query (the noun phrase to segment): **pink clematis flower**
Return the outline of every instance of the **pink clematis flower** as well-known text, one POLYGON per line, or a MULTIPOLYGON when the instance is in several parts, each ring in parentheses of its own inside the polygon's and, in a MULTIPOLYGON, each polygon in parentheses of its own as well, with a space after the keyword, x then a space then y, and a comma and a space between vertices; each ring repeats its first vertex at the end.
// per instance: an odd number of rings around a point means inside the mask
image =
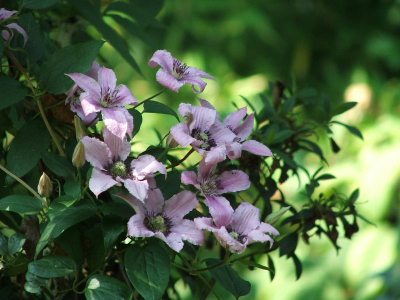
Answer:
POLYGON ((97 196, 115 185, 120 185, 123 183, 130 193, 142 201, 146 199, 149 188, 155 184, 153 177, 157 171, 165 175, 167 174, 165 166, 150 155, 143 155, 134 160, 129 164, 126 160, 131 151, 131 146, 129 142, 120 139, 106 128, 103 129, 104 143, 98 139, 84 136, 81 140, 85 147, 85 152, 86 158, 94 168, 89 183, 90 190, 97 196))
POLYGON ((170 132, 175 141, 183 147, 190 145, 203 156, 205 156, 205 163, 212 164, 222 161, 226 158, 226 146, 233 142, 236 135, 217 119, 217 114, 215 110, 204 107, 197 106, 193 106, 189 104, 181 103, 178 110, 181 115, 186 118, 186 122, 182 122, 172 127, 170 132))
MULTIPOLYGON (((28 40, 28 37, 24 29, 17 24, 16 23, 12 23, 10 24, 4 25, 5 27, 16 30, 24 36, 24 46, 28 40)), ((1 8, 0 11, 0 21, 3 20, 7 19, 14 15, 15 14, 19 12, 17 11, 10 11, 6 10, 3 8, 1 8)), ((9 31, 5 30, 3 30, 2 33, 2 35, 5 40, 9 40, 10 39, 10 35, 9 31)))
POLYGON ((164 86, 176 92, 185 84, 192 84, 192 89, 196 94, 203 92, 205 88, 207 83, 200 78, 216 79, 214 77, 203 71, 194 67, 190 67, 173 57, 168 51, 164 50, 157 50, 152 57, 149 62, 149 67, 154 67, 161 66, 162 68, 157 71, 156 78, 157 81, 164 86), (194 87, 196 86, 200 89, 198 90, 194 87))
POLYGON ((79 73, 67 74, 84 92, 80 96, 81 105, 84 113, 86 116, 92 113, 101 112, 104 123, 108 129, 122 140, 124 139, 127 133, 132 138, 133 126, 133 117, 124 106, 129 105, 136 105, 138 102, 131 92, 126 86, 121 84, 116 87, 116 83, 117 79, 114 72, 110 69, 103 67, 101 67, 98 72, 98 82, 89 76, 79 73))
POLYGON ((271 247, 273 244, 273 237, 279 235, 279 232, 271 225, 260 221, 260 210, 249 203, 245 202, 240 204, 233 214, 233 219, 232 221, 221 226, 217 226, 213 225, 213 220, 210 218, 196 218, 194 221, 196 225, 199 229, 205 229, 213 233, 216 238, 221 244, 223 247, 227 248, 230 252, 241 254, 246 250, 247 245, 256 242, 265 242, 269 241, 271 247))
POLYGON ((228 224, 232 221, 233 215, 233 210, 229 202, 225 197, 217 196, 224 193, 240 191, 248 189, 250 186, 250 181, 248 175, 242 171, 238 170, 226 171, 218 175, 214 174, 216 168, 216 164, 206 164, 203 159, 199 164, 197 176, 194 171, 182 171, 181 180, 185 185, 191 184, 200 190, 205 197, 205 203, 209 208, 211 216, 212 216, 217 227, 223 226, 224 224, 228 224))
MULTIPOLYGON (((269 148, 261 143, 257 141, 253 140, 246 140, 253 130, 254 122, 254 113, 248 115, 246 119, 240 124, 240 123, 245 117, 247 113, 247 107, 243 107, 237 111, 232 113, 227 116, 223 122, 223 124, 228 128, 236 135, 232 143, 226 144, 227 156, 232 160, 241 157, 242 150, 244 150, 260 156, 273 156, 273 154, 269 148)), ((209 102, 203 99, 200 99, 202 106, 211 109, 215 109, 209 102)))
POLYGON ((187 191, 183 191, 174 196, 170 200, 165 201, 159 188, 149 189, 149 196, 145 203, 141 202, 133 196, 129 195, 118 194, 118 196, 126 200, 136 210, 136 215, 132 216, 128 223, 128 235, 135 237, 156 237, 167 243, 169 247, 178 252, 183 248, 183 239, 195 245, 203 245, 205 237, 205 232, 197 228, 193 221, 182 218, 197 206, 198 201, 194 193, 187 191))
MULTIPOLYGON (((86 126, 90 125, 88 124, 95 125, 99 120, 95 118, 97 114, 95 112, 85 115, 80 101, 80 95, 85 91, 76 84, 74 86, 66 93, 67 97, 66 100, 66 104, 70 103, 71 111, 75 112, 81 119, 86 126)), ((98 62, 94 61, 91 68, 87 74, 90 77, 97 81, 98 79, 98 73, 100 66, 98 62)))

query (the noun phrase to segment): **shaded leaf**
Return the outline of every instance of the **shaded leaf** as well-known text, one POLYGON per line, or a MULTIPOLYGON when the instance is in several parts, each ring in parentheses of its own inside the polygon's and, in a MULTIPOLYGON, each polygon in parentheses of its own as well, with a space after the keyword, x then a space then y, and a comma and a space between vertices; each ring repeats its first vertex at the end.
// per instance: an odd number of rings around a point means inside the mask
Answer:
POLYGON ((38 199, 34 197, 23 195, 10 195, 0 200, 0 210, 11 211, 18 213, 25 214, 38 214, 42 210, 43 206, 42 202, 38 199))
POLYGON ((270 272, 274 272, 271 268, 267 267, 252 261, 248 260, 238 260, 238 262, 244 265, 253 267, 265 270, 270 272))
POLYGON ((65 177, 70 177, 68 176, 74 175, 76 170, 70 161, 66 158, 54 153, 45 151, 41 155, 43 161, 50 170, 57 175, 65 177))
POLYGON ((181 181, 181 174, 179 171, 175 170, 174 171, 168 172, 166 179, 163 174, 158 174, 155 178, 157 183, 157 187, 161 190, 164 197, 164 199, 170 199, 171 197, 179 192, 181 181))
POLYGON ((356 102, 346 102, 342 103, 337 107, 334 109, 332 117, 343 113, 349 110, 354 107, 359 103, 356 102))
MULTIPOLYGON (((27 95, 27 89, 21 85, 18 81, 10 77, 6 76, 0 76, 0 110, 20 101, 27 95)), ((4 42, 2 41, 0 43, 1 44, 4 42)))
POLYGON ((28 267, 29 272, 37 276, 45 278, 61 277, 69 275, 75 273, 77 270, 77 266, 73 259, 69 257, 65 256, 57 255, 50 255, 38 260, 34 261, 29 264, 28 267))
POLYGON ((131 291, 127 285, 119 280, 116 279, 109 276, 98 274, 90 277, 86 284, 85 294, 86 300, 122 300, 129 299, 131 295, 131 291))
POLYGON ((143 120, 142 115, 140 112, 133 108, 132 108, 128 110, 131 115, 133 116, 134 122, 134 126, 133 133, 132 137, 134 137, 139 131, 143 120))
POLYGON ((168 106, 162 103, 155 101, 150 100, 144 103, 144 108, 143 113, 154 113, 165 114, 173 116, 178 120, 178 123, 180 121, 178 116, 175 111, 168 106))
POLYGON ((344 126, 349 132, 363 140, 363 137, 361 131, 357 128, 340 122, 336 121, 332 121, 332 123, 338 124, 344 126))
POLYGON ((21 6, 25 8, 34 9, 42 9, 50 7, 57 4, 61 2, 63 0, 39 0, 41 1, 35 0, 22 0, 21 6))
POLYGON ((71 180, 72 181, 67 181, 64 185, 64 190, 67 195, 72 197, 73 198, 77 198, 80 196, 81 190, 80 182, 71 180))
POLYGON ((296 276, 297 280, 301 277, 302 271, 302 265, 300 261, 296 255, 294 253, 292 256, 295 266, 296 272, 296 276))

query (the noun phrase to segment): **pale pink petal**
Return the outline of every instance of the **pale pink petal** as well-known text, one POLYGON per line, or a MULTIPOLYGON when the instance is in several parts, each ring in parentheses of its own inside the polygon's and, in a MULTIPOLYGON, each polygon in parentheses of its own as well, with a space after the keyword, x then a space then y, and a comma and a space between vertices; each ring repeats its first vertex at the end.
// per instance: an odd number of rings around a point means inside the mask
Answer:
POLYGON ((200 132, 203 132, 209 129, 213 125, 216 120, 216 111, 208 108, 197 106, 192 106, 192 110, 191 108, 193 120, 189 126, 190 130, 196 129, 200 129, 200 132))
POLYGON ((228 115, 225 119, 223 123, 224 125, 233 131, 243 119, 246 115, 247 111, 247 107, 244 107, 228 115))
POLYGON ((188 67, 185 74, 183 78, 194 78, 198 77, 211 79, 214 80, 216 79, 211 75, 200 69, 193 67, 188 67))
POLYGON ((208 231, 212 232, 219 231, 217 230, 220 229, 213 224, 213 220, 212 218, 202 217, 198 217, 200 218, 195 218, 194 221, 195 224, 198 229, 204 229, 208 231))
POLYGON ((107 144, 95 138, 91 138, 86 136, 81 139, 81 140, 85 147, 85 153, 87 161, 92 165, 97 168, 102 169, 106 166, 112 162, 112 155, 110 150, 107 144))
POLYGON ((0 11, 0 20, 8 19, 9 18, 13 15, 19 12, 17 10, 9 11, 4 8, 1 8, 0 11))
POLYGON ((262 243, 269 241, 270 243, 270 247, 272 247, 274 241, 273 240, 270 236, 265 234, 262 232, 258 230, 252 230, 248 235, 248 244, 250 244, 254 242, 264 242, 262 243))
POLYGON ((157 172, 159 172, 165 175, 167 175, 166 167, 155 159, 154 156, 146 154, 147 155, 142 155, 140 156, 136 159, 131 162, 131 166, 133 175, 140 180, 145 178, 151 175, 151 176, 157 172))
POLYGON ((127 121, 127 133, 130 138, 132 138, 134 126, 134 121, 133 117, 129 112, 127 109, 122 109, 123 114, 124 113, 126 121, 127 121))
POLYGON ((112 133, 119 137, 123 141, 126 137, 127 130, 128 128, 128 124, 124 113, 122 108, 108 108, 102 110, 102 114, 103 120, 106 126, 110 131, 112 133))
POLYGON ((89 124, 92 126, 96 125, 98 122, 99 121, 97 117, 96 119, 97 114, 95 113, 91 113, 87 115, 85 115, 81 106, 78 107, 71 105, 71 110, 77 113, 77 114, 81 119, 85 126, 88 126, 89 124), (75 110, 72 109, 74 106, 75 110), (96 121, 93 121, 94 120, 96 121))
POLYGON ((183 240, 186 240, 191 243, 195 245, 201 245, 203 244, 205 239, 205 234, 203 230, 198 229, 193 221, 185 219, 183 219, 177 223, 171 228, 171 232, 174 233, 178 234, 183 240))
POLYGON ((114 71, 110 69, 105 67, 101 67, 98 72, 98 83, 100 87, 102 95, 113 92, 116 86, 117 79, 115 74, 114 71))
POLYGON ((100 64, 96 61, 93 61, 91 68, 88 72, 87 75, 92 78, 96 80, 97 82, 98 78, 98 72, 100 68, 100 64))
POLYGON ((234 231, 241 234, 246 235, 251 231, 256 229, 260 224, 260 209, 254 206, 247 202, 243 202, 238 206, 233 215, 233 219, 231 225, 234 231))
POLYGON ((205 81, 201 80, 201 78, 199 77, 188 77, 184 76, 183 78, 178 81, 183 85, 184 84, 190 84, 192 85, 192 89, 194 93, 198 94, 203 92, 207 84, 205 81), (196 87, 197 85, 198 89, 196 87))
POLYGON ((13 29, 15 29, 24 36, 24 46, 28 40, 28 37, 24 29, 17 24, 15 23, 11 23, 13 24, 4 25, 7 27, 13 29))
POLYGON ((210 195, 206 195, 205 194, 206 198, 203 202, 209 207, 209 211, 211 215, 213 218, 214 222, 217 227, 226 226, 231 223, 233 216, 233 210, 231 206, 229 201, 225 198, 220 196, 210 195))
POLYGON ((172 73, 173 69, 173 65, 174 59, 170 53, 168 51, 164 50, 157 50, 149 61, 149 66, 152 67, 160 66, 165 69, 166 69, 167 72, 172 73))
POLYGON ((144 220, 145 216, 142 214, 135 214, 137 215, 132 216, 128 222, 128 230, 127 234, 128 236, 139 237, 149 237, 154 236, 154 232, 148 229, 144 224, 144 220))
POLYGON ((226 153, 229 158, 229 159, 234 160, 240 157, 241 157, 242 148, 242 144, 241 144, 237 142, 234 142, 227 145, 226 146, 226 153))
POLYGON ((206 154, 205 159, 205 163, 210 164, 215 164, 224 160, 225 160, 226 156, 226 150, 225 145, 221 145, 213 148, 209 151, 206 154))
POLYGON ((119 106, 125 107, 127 105, 134 105, 138 104, 138 103, 137 99, 133 96, 132 92, 129 90, 127 86, 121 84, 115 89, 116 94, 115 98, 113 102, 114 105, 119 106))
POLYGON ((10 36, 10 33, 6 30, 2 30, 2 36, 5 40, 9 40, 10 36))
POLYGON ((114 180, 111 176, 104 173, 98 169, 97 168, 93 168, 92 174, 89 183, 89 187, 92 192, 96 195, 96 197, 101 193, 107 190, 118 183, 118 182, 114 180))
POLYGON ((99 103, 100 103, 101 95, 101 90, 99 84, 92 78, 84 74, 78 73, 73 73, 71 74, 65 74, 68 76, 82 89, 86 92, 90 93, 90 94, 93 98, 95 100, 99 103))
POLYGON ((277 231, 272 225, 271 225, 267 223, 263 222, 261 222, 259 226, 258 226, 256 230, 258 230, 262 232, 265 232, 273 236, 275 236, 279 235, 278 229, 277 231))
POLYGON ((225 229, 227 228, 223 227, 216 232, 214 232, 214 235, 219 242, 220 242, 223 247, 227 248, 231 252, 240 254, 244 252, 246 249, 247 241, 243 244, 238 241, 230 235, 230 233, 225 229))
POLYGON ((254 121, 254 114, 250 114, 242 124, 240 125, 235 129, 234 128, 234 132, 236 135, 240 140, 240 141, 244 141, 251 133, 253 131, 254 121))
POLYGON ((136 213, 139 214, 139 213, 144 214, 146 213, 146 210, 143 204, 143 202, 139 201, 139 200, 130 194, 125 194, 121 192, 116 194, 115 195, 123 199, 124 200, 133 207, 136 213))
POLYGON ((150 188, 148 192, 148 197, 145 202, 145 206, 148 212, 153 213, 153 215, 156 215, 162 212, 164 204, 164 198, 160 189, 156 188, 150 188))
POLYGON ((197 206, 198 202, 196 196, 193 192, 189 191, 182 191, 165 202, 164 211, 165 215, 174 221, 182 219, 183 217, 197 206))
POLYGON ((91 94, 87 92, 85 92, 80 95, 80 100, 82 109, 85 115, 87 115, 101 111, 103 108, 97 100, 93 98, 91 94))
POLYGON ((135 197, 139 200, 143 202, 145 201, 145 200, 148 196, 149 186, 147 180, 140 180, 142 181, 131 179, 125 179, 123 180, 125 188, 135 197))
POLYGON ((257 155, 266 156, 273 156, 273 154, 269 148, 261 143, 254 140, 246 140, 242 145, 242 149, 250 152, 257 155))
POLYGON ((120 160, 124 162, 129 155, 131 151, 131 145, 128 141, 124 140, 122 140, 118 137, 112 133, 106 128, 103 128, 103 132, 104 140, 111 152, 112 157, 114 161, 120 160))
POLYGON ((226 171, 219 175, 218 178, 218 193, 222 194, 223 193, 240 191, 248 189, 250 186, 250 182, 249 177, 245 172, 238 170, 234 170, 230 171, 226 171))
POLYGON ((181 182, 186 185, 187 185, 191 184, 196 186, 197 187, 199 186, 197 180, 197 176, 195 172, 193 171, 183 171, 181 175, 181 182))
POLYGON ((202 106, 203 107, 211 109, 216 110, 214 106, 208 101, 204 99, 200 98, 197 99, 200 101, 200 102, 202 106))
POLYGON ((207 181, 214 172, 217 166, 217 164, 215 163, 206 163, 204 159, 200 162, 200 163, 198 167, 198 177, 200 182, 207 181))
POLYGON ((66 104, 70 102, 72 96, 73 97, 74 95, 78 89, 79 88, 77 84, 75 84, 65 93, 67 97, 66 98, 65 102, 66 104))
POLYGON ((184 244, 180 235, 172 232, 166 237, 163 233, 159 232, 155 232, 155 237, 159 238, 165 242, 166 242, 168 246, 177 252, 178 252, 183 248, 184 244))
POLYGON ((189 117, 193 114, 192 109, 193 106, 190 104, 185 103, 181 103, 178 108, 178 113, 183 117, 189 117))
POLYGON ((220 143, 229 143, 233 142, 236 136, 233 132, 223 125, 217 121, 212 125, 210 129, 211 137, 215 140, 217 144, 220 143))
POLYGON ((186 147, 196 140, 196 139, 190 136, 189 133, 189 129, 186 123, 179 123, 171 128, 170 133, 177 143, 183 147, 186 147))
POLYGON ((174 76, 170 74, 171 73, 164 69, 159 69, 156 74, 156 80, 162 85, 176 92, 178 92, 180 88, 184 85, 184 83, 180 81, 174 76))

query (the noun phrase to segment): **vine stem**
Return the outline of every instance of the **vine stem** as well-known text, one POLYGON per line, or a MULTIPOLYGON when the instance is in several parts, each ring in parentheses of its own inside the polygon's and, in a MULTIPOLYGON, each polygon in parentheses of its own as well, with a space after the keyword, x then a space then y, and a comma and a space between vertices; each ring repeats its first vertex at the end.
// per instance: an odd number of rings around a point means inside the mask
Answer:
POLYGON ((158 96, 167 90, 166 86, 163 90, 156 94, 150 97, 143 100, 134 106, 134 108, 136 108, 148 101, 158 96))
POLYGON ((36 99, 37 104, 39 108, 40 113, 51 136, 56 145, 56 146, 60 153, 63 157, 67 157, 59 142, 52 128, 51 127, 43 108, 41 101, 37 95, 36 94, 36 90, 31 81, 28 75, 25 70, 19 62, 11 52, 6 48, 5 50, 7 54, 14 62, 22 73, 26 79, 36 99))
POLYGON ((183 158, 176 163, 172 165, 167 167, 167 169, 175 168, 175 167, 179 165, 189 157, 195 150, 192 148, 183 158))
POLYGON ((48 206, 47 202, 43 200, 41 196, 34 190, 25 182, 20 178, 11 172, 3 166, 0 163, 0 169, 23 185, 26 189, 30 191, 34 196, 42 202, 45 207, 49 207, 48 206))

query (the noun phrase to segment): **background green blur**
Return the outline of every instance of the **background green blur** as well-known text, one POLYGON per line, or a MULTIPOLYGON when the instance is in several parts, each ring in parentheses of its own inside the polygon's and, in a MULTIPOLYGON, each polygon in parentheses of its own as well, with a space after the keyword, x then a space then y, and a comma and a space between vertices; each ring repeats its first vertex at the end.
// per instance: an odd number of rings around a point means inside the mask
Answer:
MULTIPOLYGON (((147 30, 154 42, 145 43, 127 35, 129 28, 119 28, 109 18, 108 22, 125 36, 146 79, 141 77, 107 44, 100 53, 104 64, 115 69, 120 82, 128 85, 139 101, 163 89, 155 80, 156 69, 149 68, 147 62, 156 49, 166 49, 188 65, 200 68, 216 77, 216 82, 208 80, 208 85, 201 97, 208 100, 225 115, 234 110, 233 101, 240 107, 246 105, 238 95, 246 96, 259 109, 263 106, 256 94, 268 91, 268 81, 280 80, 288 86, 313 87, 329 96, 334 106, 344 101, 358 101, 358 106, 335 119, 360 128, 364 136, 364 141, 357 139, 342 128, 333 127, 335 139, 342 149, 337 155, 331 152, 328 139, 322 138, 318 142, 325 151, 329 165, 323 170, 336 176, 337 180, 328 181, 321 187, 321 191, 337 190, 347 195, 359 186, 361 191, 357 211, 377 226, 360 221, 360 230, 351 240, 339 239, 340 250, 338 254, 326 238, 312 237, 310 246, 299 243, 298 254, 304 265, 302 277, 296 282, 293 263, 273 253, 277 274, 271 283, 268 272, 262 270, 250 271, 239 269, 242 277, 252 283, 252 293, 242 299, 383 299, 400 299, 399 216, 400 140, 400 1, 345 0, 329 1, 298 0, 292 1, 276 0, 270 1, 167 0, 159 18, 160 22, 147 30)), ((164 136, 176 121, 173 117, 147 114, 133 150, 141 151, 159 141, 154 127, 164 136)), ((196 104, 196 97, 187 85, 177 94, 169 90, 157 99, 176 109, 181 101, 196 104)), ((292 178, 282 186, 289 202, 301 205, 302 196, 296 179, 292 178)), ((314 154, 301 157, 309 170, 313 171, 323 165, 314 154)), ((181 299, 190 299, 190 294, 182 284, 181 299)), ((217 293, 224 299, 230 299, 221 287, 217 293)), ((92 35, 96 35, 95 29, 90 28, 92 35)))

